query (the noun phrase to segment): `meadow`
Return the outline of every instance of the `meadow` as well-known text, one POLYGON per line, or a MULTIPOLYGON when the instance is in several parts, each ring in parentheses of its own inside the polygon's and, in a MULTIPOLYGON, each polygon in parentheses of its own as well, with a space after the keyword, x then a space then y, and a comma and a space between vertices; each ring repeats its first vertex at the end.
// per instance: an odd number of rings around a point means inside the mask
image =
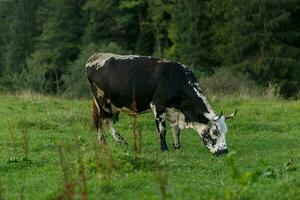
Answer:
POLYGON ((210 98, 211 104, 216 112, 223 110, 224 113, 231 113, 236 107, 238 111, 236 118, 228 122, 227 144, 230 153, 224 156, 214 156, 207 150, 197 134, 192 130, 181 130, 181 150, 172 149, 172 136, 169 127, 167 137, 169 150, 166 154, 159 151, 159 139, 155 129, 155 123, 151 113, 142 115, 137 118, 137 131, 133 131, 133 119, 122 113, 116 127, 128 142, 128 146, 120 145, 116 143, 106 130, 106 138, 109 146, 98 145, 95 132, 92 128, 91 115, 91 108, 92 102, 88 100, 72 100, 56 97, 23 94, 21 95, 0 95, 0 199, 6 200, 25 199, 31 200, 52 199, 150 199, 296 199, 300 199, 300 101, 272 100, 261 98, 231 97, 214 97, 210 98), (137 141, 134 132, 139 132, 141 136, 137 141))

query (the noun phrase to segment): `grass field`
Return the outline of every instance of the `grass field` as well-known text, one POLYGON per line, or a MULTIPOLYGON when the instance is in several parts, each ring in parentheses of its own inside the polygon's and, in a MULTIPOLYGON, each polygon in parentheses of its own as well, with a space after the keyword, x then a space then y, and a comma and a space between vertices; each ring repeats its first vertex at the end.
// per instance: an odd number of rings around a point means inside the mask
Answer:
POLYGON ((196 133, 191 130, 182 130, 181 135, 181 150, 172 150, 172 137, 169 130, 167 140, 170 150, 166 153, 159 153, 159 139, 155 131, 155 124, 151 113, 139 116, 138 123, 142 133, 141 154, 136 153, 133 149, 133 142, 132 119, 122 113, 116 126, 129 143, 128 147, 117 144, 106 131, 108 147, 97 145, 95 131, 91 129, 91 101, 69 100, 59 98, 24 95, 14 96, 1 95, 0 100, 0 199, 26 199, 30 200, 53 199, 209 199, 300 199, 300 101, 291 101, 241 98, 229 98, 212 100, 211 103, 215 111, 232 112, 234 108, 238 109, 237 117, 233 120, 228 122, 227 144, 231 153, 225 156, 217 157, 212 155, 204 146, 196 133))

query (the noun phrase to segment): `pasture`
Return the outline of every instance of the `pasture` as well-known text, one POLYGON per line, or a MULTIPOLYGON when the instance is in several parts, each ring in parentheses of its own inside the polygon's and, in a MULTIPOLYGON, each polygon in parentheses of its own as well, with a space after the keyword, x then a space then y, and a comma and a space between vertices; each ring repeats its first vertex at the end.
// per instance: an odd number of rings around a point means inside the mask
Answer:
POLYGON ((141 142, 137 141, 141 148, 141 152, 134 150, 133 120, 122 113, 116 127, 128 142, 128 146, 120 145, 116 143, 106 130, 106 137, 109 147, 97 145, 95 132, 91 127, 91 101, 83 100, 69 100, 61 98, 26 95, 0 95, 0 102, 0 199, 26 199, 30 200, 51 199, 190 199, 300 199, 300 101, 273 100, 249 98, 210 98, 211 105, 216 112, 222 109, 224 113, 231 113, 236 107, 238 111, 236 118, 228 122, 227 142, 230 154, 224 156, 216 157, 207 150, 197 134, 192 130, 181 130, 181 150, 172 149, 172 135, 169 128, 166 136, 170 152, 164 153, 159 152, 159 139, 155 129, 155 123, 151 113, 145 114, 138 117, 138 125, 141 135, 141 142))

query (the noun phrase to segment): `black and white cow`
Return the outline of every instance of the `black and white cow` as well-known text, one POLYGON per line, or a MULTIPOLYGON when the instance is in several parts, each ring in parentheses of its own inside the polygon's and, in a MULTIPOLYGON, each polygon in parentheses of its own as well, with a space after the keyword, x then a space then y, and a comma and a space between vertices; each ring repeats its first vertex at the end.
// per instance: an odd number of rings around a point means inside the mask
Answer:
POLYGON ((155 117, 157 130, 160 137, 161 151, 169 150, 166 143, 166 120, 171 124, 173 135, 173 145, 175 149, 180 149, 180 144, 179 137, 180 129, 191 128, 197 131, 207 148, 213 153, 217 155, 228 152, 225 137, 227 130, 225 120, 231 118, 237 113, 235 112, 229 116, 216 115, 200 88, 194 75, 191 70, 184 65, 179 63, 153 57, 140 56, 134 55, 119 55, 108 53, 97 53, 90 57, 86 64, 86 75, 92 91, 94 99, 94 112, 93 114, 94 124, 97 130, 99 142, 106 143, 102 128, 103 123, 107 124, 112 135, 119 143, 126 143, 122 136, 118 133, 114 127, 114 123, 118 120, 118 114, 121 111, 131 114, 139 114, 151 109, 155 117), (132 109, 133 100, 136 104, 136 108, 132 109))

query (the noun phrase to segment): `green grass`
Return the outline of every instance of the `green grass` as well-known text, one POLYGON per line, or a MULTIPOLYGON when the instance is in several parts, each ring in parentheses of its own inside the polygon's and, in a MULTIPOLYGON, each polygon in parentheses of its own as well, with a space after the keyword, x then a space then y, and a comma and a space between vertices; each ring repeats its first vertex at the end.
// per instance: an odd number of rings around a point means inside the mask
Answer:
POLYGON ((16 200, 24 197, 31 200, 50 199, 59 199, 64 192, 64 184, 69 181, 74 187, 75 198, 80 199, 80 193, 83 189, 83 182, 80 177, 86 178, 89 199, 227 199, 300 199, 300 101, 273 101, 260 99, 220 98, 211 102, 215 111, 232 112, 235 108, 239 109, 235 119, 228 122, 228 129, 227 142, 230 152, 236 153, 219 157, 213 156, 204 146, 196 133, 191 130, 182 130, 181 135, 182 148, 178 151, 172 149, 172 134, 168 131, 167 140, 170 150, 166 153, 159 153, 159 139, 155 129, 155 124, 151 114, 140 115, 138 119, 142 134, 142 152, 140 156, 136 156, 133 150, 133 137, 131 119, 122 113, 116 126, 129 143, 128 147, 117 144, 107 132, 106 133, 110 154, 103 151, 103 147, 95 145, 96 140, 95 131, 91 129, 91 101, 68 100, 60 98, 35 96, 9 96, 1 95, 0 100, 0 198, 16 200), (24 152, 26 140, 24 134, 27 130, 29 135, 28 144, 28 156, 24 152), (60 147, 62 147, 65 165, 61 165, 60 147), (79 176, 80 162, 83 166, 85 174, 79 176), (66 167, 67 176, 65 181, 62 167, 66 167), (80 151, 81 159, 77 158, 80 151))

